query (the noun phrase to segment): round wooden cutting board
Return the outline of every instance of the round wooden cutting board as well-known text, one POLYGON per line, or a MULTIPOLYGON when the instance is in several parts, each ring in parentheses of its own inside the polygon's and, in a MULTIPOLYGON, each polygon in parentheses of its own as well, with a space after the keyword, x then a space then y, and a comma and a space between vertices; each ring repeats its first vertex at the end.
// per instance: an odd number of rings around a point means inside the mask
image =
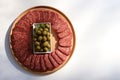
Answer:
MULTIPOLYGON (((64 66, 68 61, 72 55, 74 50, 76 41, 75 38, 75 34, 74 29, 69 19, 60 11, 52 7, 46 6, 36 6, 38 7, 33 7, 25 11, 18 16, 13 23, 11 27, 10 33, 9 36, 9 43, 11 51, 12 54, 16 61, 25 69, 33 73, 44 74, 49 74, 54 72, 58 70, 64 66), (44 22, 50 22, 50 20, 52 24, 51 27, 51 33, 52 53, 46 54, 34 54, 33 51, 33 47, 32 49, 31 45, 33 45, 32 40, 32 29, 31 25, 36 22, 35 21, 39 22, 37 23, 44 22), (48 17, 44 17, 46 14, 44 13, 40 13, 44 16, 38 16, 36 12, 36 15, 32 15, 30 14, 32 13, 36 11, 39 12, 41 11, 46 12, 51 12, 57 14, 57 16, 49 17, 52 14, 49 13, 48 17), (60 27, 58 28, 55 26, 61 25, 61 28, 63 24, 63 28, 64 30, 64 24, 58 22, 61 20, 67 24, 67 28, 65 28, 65 30, 62 32, 60 32, 60 27), (57 54, 58 58, 60 58, 62 62, 63 63, 59 63, 58 59, 57 59, 53 53, 54 53, 58 52, 55 50, 60 50, 60 52, 63 54, 57 54), (69 38, 68 43, 70 42, 71 45, 69 46, 66 41, 67 39, 62 39, 66 37, 67 38, 67 37, 69 38), (69 49, 69 53, 65 53, 64 55, 64 50, 70 48, 69 49), (64 31, 67 30, 67 29, 71 32, 70 33, 69 35, 66 35, 67 32, 64 31), (60 47, 64 48, 64 49, 62 52, 59 48, 60 47), (36 18, 43 17, 42 19, 40 20, 36 18), (22 20, 26 20, 26 24, 24 21, 22 24, 22 20), (56 61, 56 65, 54 64, 55 62, 52 62, 53 60, 56 61), (60 20, 54 20, 54 18, 58 19, 59 18, 60 20), (32 64, 34 64, 34 67, 32 67, 32 64), (64 36, 65 37, 60 37, 60 36, 64 36), (30 15, 29 17, 28 15, 29 13, 30 15), (33 21, 32 23, 29 21, 33 21), (66 33, 64 35, 63 32, 66 33), (65 45, 63 44, 67 44, 67 46, 65 45), (37 68, 39 65, 39 69, 37 68), (33 20, 36 19, 38 20, 33 20), (52 65, 52 70, 51 68, 52 65), (52 22, 53 20, 53 24, 52 22), (70 35, 70 39, 69 37, 70 35), (26 40, 26 44, 25 42, 26 40), (29 46, 27 46, 28 44, 29 46), (49 56, 50 54, 50 58, 49 56), (24 58, 25 56, 25 60, 24 58), (51 67, 50 65, 51 63, 51 67), (44 68, 45 66, 45 70, 44 68), (26 17, 27 16, 27 19, 26 17), (64 43, 61 43, 62 42, 64 43), (48 59, 50 60, 47 60, 48 59)), ((62 28, 61 29, 62 31, 62 28)))

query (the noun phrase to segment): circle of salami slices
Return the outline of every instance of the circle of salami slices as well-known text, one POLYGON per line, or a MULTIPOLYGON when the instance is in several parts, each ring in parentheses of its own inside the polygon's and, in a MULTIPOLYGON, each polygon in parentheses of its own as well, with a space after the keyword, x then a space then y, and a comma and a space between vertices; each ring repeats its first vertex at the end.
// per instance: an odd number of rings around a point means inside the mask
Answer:
MULTIPOLYGON (((34 7, 24 12, 13 22, 10 33, 10 39, 9 37, 10 43, 10 48, 13 55, 19 64, 21 64, 24 68, 33 72, 44 73, 51 73, 56 71, 62 67, 70 58, 73 52, 75 45, 75 35, 73 27, 71 23, 67 17, 61 12, 56 9, 52 8, 53 7, 41 6, 37 6, 39 7, 34 7), (58 46, 52 45, 54 47, 51 53, 47 54, 35 54, 33 53, 32 34, 32 24, 35 23, 40 23, 43 22, 50 22, 51 24, 51 28, 54 33, 53 34, 57 37, 56 44, 58 46)), ((52 42, 54 44, 55 44, 53 40, 52 42)), ((53 37, 54 39, 54 36, 53 37)))

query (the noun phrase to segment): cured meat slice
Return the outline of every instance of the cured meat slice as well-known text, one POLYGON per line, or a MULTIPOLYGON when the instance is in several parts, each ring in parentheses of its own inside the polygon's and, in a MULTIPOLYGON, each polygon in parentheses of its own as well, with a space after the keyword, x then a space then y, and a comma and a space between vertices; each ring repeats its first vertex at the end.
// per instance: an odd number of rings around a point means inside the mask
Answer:
POLYGON ((45 54, 44 56, 45 64, 48 70, 52 70, 54 68, 50 61, 48 57, 48 54, 45 54))
POLYGON ((64 47, 58 46, 58 49, 64 54, 68 56, 71 52, 71 51, 70 47, 64 47))
POLYGON ((45 10, 46 11, 43 11, 44 16, 43 14, 44 23, 45 22, 49 22, 48 18, 49 16, 49 12, 45 10))
POLYGON ((31 53, 26 59, 23 64, 24 66, 30 69, 30 65, 31 61, 33 55, 31 53))
POLYGON ((28 52, 25 52, 22 56, 17 59, 22 63, 23 63, 29 54, 28 52))
POLYGON ((13 35, 11 35, 11 41, 19 45, 19 44, 24 43, 25 43, 25 41, 29 40, 27 39, 27 35, 25 34, 20 33, 22 32, 13 32, 13 35))
POLYGON ((29 27, 30 25, 26 20, 23 19, 19 20, 16 24, 16 26, 19 26, 25 28, 29 27))
POLYGON ((59 45, 62 46, 66 46, 67 47, 71 46, 72 42, 72 34, 70 34, 70 35, 59 40, 59 45))
POLYGON ((59 65, 63 63, 63 61, 54 53, 56 52, 52 52, 51 55, 59 65))
POLYGON ((40 15, 39 20, 39 22, 44 22, 43 13, 43 11, 39 11, 39 17, 40 15))
POLYGON ((66 30, 58 34, 59 39, 60 38, 63 38, 67 36, 72 33, 68 27, 66 30))
POLYGON ((40 59, 41 67, 41 71, 46 71, 47 69, 46 64, 45 66, 44 55, 41 55, 41 59, 40 57, 41 61, 40 59))
POLYGON ((34 70, 35 64, 36 55, 33 55, 32 60, 30 65, 30 69, 33 70, 34 70))
POLYGON ((41 70, 40 57, 41 59, 40 55, 37 55, 35 61, 35 66, 34 70, 38 72, 39 71, 41 70))
POLYGON ((56 31, 59 33, 65 31, 68 27, 67 23, 63 23, 65 24, 62 24, 60 28, 56 31))
POLYGON ((21 58, 26 52, 28 49, 26 48, 21 49, 23 50, 18 49, 20 50, 16 50, 15 48, 13 48, 14 54, 17 58, 21 58))
MULTIPOLYGON (((64 27, 65 23, 61 18, 59 18, 55 20, 54 21, 51 27, 55 30, 57 31, 58 29, 64 27)), ((60 32, 59 30, 58 32, 60 32)))
POLYGON ((55 68, 59 66, 59 65, 51 55, 49 53, 48 57, 51 63, 54 67, 55 68))
POLYGON ((36 22, 38 22, 40 17, 39 12, 38 10, 34 10, 33 12, 32 10, 33 15, 35 16, 36 22))
POLYGON ((55 52, 59 57, 62 61, 65 61, 67 57, 66 55, 62 53, 58 50, 55 50, 55 52))

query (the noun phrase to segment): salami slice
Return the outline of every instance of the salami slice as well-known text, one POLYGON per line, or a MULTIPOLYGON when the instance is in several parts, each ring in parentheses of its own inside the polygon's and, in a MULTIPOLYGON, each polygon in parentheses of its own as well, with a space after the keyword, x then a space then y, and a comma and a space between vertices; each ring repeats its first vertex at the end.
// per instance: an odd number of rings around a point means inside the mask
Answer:
POLYGON ((25 53, 20 57, 17 59, 22 63, 23 63, 29 54, 27 52, 25 53))
POLYGON ((26 59, 23 64, 24 66, 30 69, 30 65, 31 61, 33 55, 31 53, 26 59))
POLYGON ((52 70, 54 68, 50 61, 48 57, 48 54, 45 54, 44 56, 45 64, 48 70, 52 70))
POLYGON ((41 71, 46 71, 47 69, 46 64, 45 66, 44 55, 41 55, 41 59, 40 57, 41 61, 40 59, 41 63, 41 71))
POLYGON ((70 34, 70 35, 66 37, 59 40, 59 45, 61 46, 70 47, 72 43, 72 34, 70 34))
POLYGON ((58 32, 58 37, 61 38, 63 38, 71 34, 72 33, 69 28, 65 29, 63 32, 59 33, 58 32))
POLYGON ((56 52, 52 52, 51 55, 59 65, 63 63, 63 61, 54 53, 56 52))
POLYGON ((43 11, 44 16, 43 14, 44 22, 49 22, 48 18, 49 16, 49 12, 45 10, 46 11, 43 11))
POLYGON ((58 50, 55 51, 55 52, 59 57, 62 61, 65 61, 67 57, 66 55, 62 53, 58 50))
POLYGON ((40 57, 40 55, 37 55, 35 61, 35 66, 34 70, 38 72, 41 70, 40 57))
POLYGON ((33 12, 32 10, 33 15, 35 16, 36 22, 39 22, 40 14, 39 16, 39 11, 38 10, 34 10, 33 12))
POLYGON ((63 32, 67 29, 67 25, 63 24, 61 24, 57 31, 57 33, 63 32))
POLYGON ((64 54, 68 56, 71 52, 71 48, 69 47, 64 47, 58 46, 58 49, 64 54))
POLYGON ((39 17, 40 15, 39 20, 39 22, 44 22, 43 13, 43 11, 39 11, 39 17))
POLYGON ((32 58, 30 66, 31 71, 32 70, 34 70, 35 64, 36 55, 33 55, 32 58))
POLYGON ((51 55, 49 54, 48 56, 51 63, 54 67, 55 68, 59 66, 59 65, 51 55))

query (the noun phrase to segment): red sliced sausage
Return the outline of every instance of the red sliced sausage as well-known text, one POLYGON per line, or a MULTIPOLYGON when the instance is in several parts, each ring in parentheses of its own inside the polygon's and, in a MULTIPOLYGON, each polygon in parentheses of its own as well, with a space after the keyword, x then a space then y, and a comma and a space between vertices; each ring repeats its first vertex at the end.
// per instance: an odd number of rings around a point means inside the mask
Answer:
POLYGON ((36 55, 33 55, 32 58, 30 66, 31 71, 32 70, 34 70, 35 64, 36 55))
POLYGON ((49 53, 48 57, 51 63, 54 67, 55 68, 59 66, 59 65, 51 55, 49 53))
POLYGON ((38 10, 34 10, 33 12, 32 10, 33 15, 35 16, 36 22, 38 22, 40 17, 39 12, 38 10))
POLYGON ((63 32, 67 29, 68 29, 68 24, 66 22, 62 21, 63 22, 59 23, 61 27, 60 28, 59 27, 57 31, 58 33, 63 32))
POLYGON ((51 55, 59 65, 63 63, 63 61, 57 56, 58 55, 54 53, 56 52, 52 52, 51 55))
POLYGON ((72 33, 68 27, 67 29, 60 33, 58 33, 58 37, 61 38, 63 38, 71 34, 72 33))
POLYGON ((30 69, 30 65, 31 61, 33 55, 31 54, 29 54, 29 55, 26 59, 23 64, 24 66, 30 69))
POLYGON ((40 55, 37 55, 35 61, 35 66, 34 70, 38 72, 39 71, 41 70, 40 57, 40 55))
POLYGON ((61 46, 70 47, 72 43, 72 34, 70 34, 70 35, 59 40, 59 45, 61 46))
POLYGON ((48 18, 49 16, 49 12, 45 10, 46 11, 43 11, 44 16, 43 14, 44 22, 49 22, 48 18))
POLYGON ((40 15, 39 20, 39 22, 44 22, 43 13, 43 11, 39 11, 39 17, 40 15))
POLYGON ((55 50, 55 52, 59 57, 62 61, 65 61, 67 57, 66 55, 62 53, 58 50, 55 50))
POLYGON ((50 61, 48 57, 48 54, 45 54, 44 56, 45 64, 48 70, 52 70, 54 68, 50 61))
POLYGON ((41 59, 40 57, 41 61, 40 59, 41 67, 41 71, 46 71, 47 69, 46 64, 45 66, 44 55, 41 55, 41 59))
POLYGON ((23 65, 23 63, 29 55, 30 54, 26 51, 22 56, 17 59, 20 61, 23 65))
POLYGON ((68 56, 71 52, 71 51, 70 47, 64 47, 58 46, 58 49, 64 54, 68 56))

